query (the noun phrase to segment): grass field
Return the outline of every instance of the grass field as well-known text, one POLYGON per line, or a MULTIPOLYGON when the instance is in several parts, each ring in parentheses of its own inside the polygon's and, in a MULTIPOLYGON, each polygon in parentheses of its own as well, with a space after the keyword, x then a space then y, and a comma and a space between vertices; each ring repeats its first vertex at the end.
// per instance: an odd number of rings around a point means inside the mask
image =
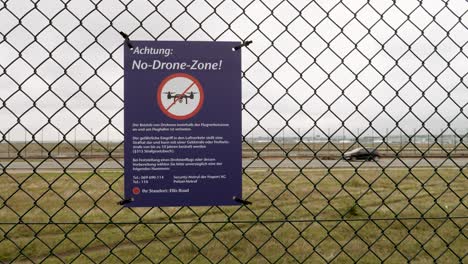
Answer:
MULTIPOLYGON (((0 157, 5 159, 18 157, 20 155, 25 158, 64 157, 75 157, 78 155, 85 157, 100 157, 104 156, 123 157, 123 142, 101 142, 75 143, 71 142, 55 143, 45 143, 41 144, 29 142, 26 144, 18 142, 13 142, 9 144, 5 143, 0 143, 0 157)), ((249 159, 258 155, 262 157, 284 157, 286 151, 290 156, 313 157, 316 153, 317 157, 335 159, 341 157, 343 153, 361 146, 357 143, 346 143, 334 142, 312 143, 303 142, 297 143, 289 143, 273 142, 257 143, 243 142, 242 147, 242 156, 249 159)), ((404 142, 399 144, 391 143, 393 144, 380 143, 362 145, 369 148, 377 148, 382 155, 387 156, 420 156, 424 154, 426 156, 447 156, 447 152, 453 157, 468 157, 468 148, 466 144, 418 144, 404 142)))
POLYGON ((123 172, 76 173, 6 174, 0 175, 0 262, 40 262, 55 263, 76 261, 80 263, 103 262, 107 263, 128 262, 142 263, 147 261, 188 262, 200 263, 219 262, 227 263, 251 261, 255 263, 275 262, 282 263, 300 262, 317 263, 328 261, 347 263, 359 260, 363 263, 375 263, 385 260, 391 263, 400 263, 410 259, 417 263, 431 262, 435 259, 442 263, 456 263, 466 261, 467 247, 466 229, 468 213, 466 199, 468 169, 446 168, 437 170, 424 168, 404 169, 389 168, 383 171, 376 169, 286 170, 246 170, 243 179, 244 197, 254 203, 249 206, 218 207, 146 208, 127 209, 117 204, 123 191, 123 172))

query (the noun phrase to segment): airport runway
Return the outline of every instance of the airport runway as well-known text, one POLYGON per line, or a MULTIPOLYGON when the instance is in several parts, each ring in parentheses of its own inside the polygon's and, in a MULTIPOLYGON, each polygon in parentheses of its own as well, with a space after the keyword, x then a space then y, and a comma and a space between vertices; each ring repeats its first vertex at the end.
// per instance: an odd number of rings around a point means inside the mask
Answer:
MULTIPOLYGON (((359 161, 351 162, 344 160, 338 160, 296 159, 292 158, 280 159, 277 158, 273 159, 243 159, 242 164, 244 169, 259 169, 263 168, 272 169, 292 168, 315 169, 344 168, 392 168, 405 167, 409 168, 420 167, 449 167, 468 168, 468 158, 455 158, 451 159, 437 158, 386 158, 382 159, 377 162, 371 161, 359 161)), ((35 170, 39 172, 52 171, 56 172, 65 171, 82 171, 103 170, 122 170, 124 165, 123 159, 115 160, 111 159, 105 160, 61 159, 55 160, 50 159, 43 161, 30 161, 18 160, 10 163, 4 160, 0 160, 0 172, 6 171, 9 172, 31 172, 35 170)))

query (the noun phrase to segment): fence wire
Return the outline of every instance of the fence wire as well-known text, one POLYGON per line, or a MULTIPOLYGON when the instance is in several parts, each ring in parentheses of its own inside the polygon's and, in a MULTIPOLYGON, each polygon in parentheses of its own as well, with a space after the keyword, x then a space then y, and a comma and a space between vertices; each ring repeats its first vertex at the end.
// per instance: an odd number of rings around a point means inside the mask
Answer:
POLYGON ((0 2, 0 262, 155 263, 221 263, 421 262, 466 263, 467 194, 468 54, 468 4, 464 1, 402 1, 324 0, 310 1, 266 0, 206 1, 45 0, 41 1, 14 0, 0 2), (243 72, 243 197, 254 204, 231 207, 124 208, 117 204, 123 197, 123 40, 120 31, 137 40, 252 40, 254 44, 242 48, 243 72), (382 153, 379 161, 347 161, 343 154, 358 147, 374 148, 382 153))

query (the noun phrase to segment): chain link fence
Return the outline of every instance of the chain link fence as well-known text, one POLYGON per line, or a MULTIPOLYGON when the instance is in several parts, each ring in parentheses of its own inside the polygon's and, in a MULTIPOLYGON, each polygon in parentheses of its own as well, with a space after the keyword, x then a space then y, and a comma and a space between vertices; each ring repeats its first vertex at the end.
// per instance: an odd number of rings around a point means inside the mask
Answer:
POLYGON ((441 1, 391 0, 320 0, 314 1, 260 0, 208 1, 43 0, 39 1, 16 0, 0 2, 0 262, 153 263, 267 263, 436 262, 447 263, 466 262, 468 212, 467 208, 468 40, 468 2, 461 0, 441 1), (243 72, 243 197, 254 204, 230 207, 124 208, 117 203, 123 198, 123 42, 120 30, 137 40, 253 40, 253 45, 242 48, 243 72), (383 155, 379 161, 346 161, 342 154, 358 147, 377 148, 383 155))

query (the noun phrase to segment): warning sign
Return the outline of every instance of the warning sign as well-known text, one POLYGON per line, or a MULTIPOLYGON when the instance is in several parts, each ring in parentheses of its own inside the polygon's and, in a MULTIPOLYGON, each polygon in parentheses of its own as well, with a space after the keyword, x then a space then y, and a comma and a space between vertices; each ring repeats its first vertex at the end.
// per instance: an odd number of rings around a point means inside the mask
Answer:
POLYGON ((204 94, 203 89, 199 81, 191 75, 183 73, 177 73, 169 76, 164 79, 159 86, 157 94, 157 101, 160 108, 164 114, 171 118, 179 120, 184 120, 192 117, 198 113, 202 106, 204 99, 204 94))
POLYGON ((130 207, 238 205, 238 200, 242 198, 242 163, 241 98, 241 50, 233 51, 233 47, 238 46, 240 42, 143 41, 132 41, 133 49, 124 48, 124 103, 125 199, 130 202, 124 205, 130 207))

